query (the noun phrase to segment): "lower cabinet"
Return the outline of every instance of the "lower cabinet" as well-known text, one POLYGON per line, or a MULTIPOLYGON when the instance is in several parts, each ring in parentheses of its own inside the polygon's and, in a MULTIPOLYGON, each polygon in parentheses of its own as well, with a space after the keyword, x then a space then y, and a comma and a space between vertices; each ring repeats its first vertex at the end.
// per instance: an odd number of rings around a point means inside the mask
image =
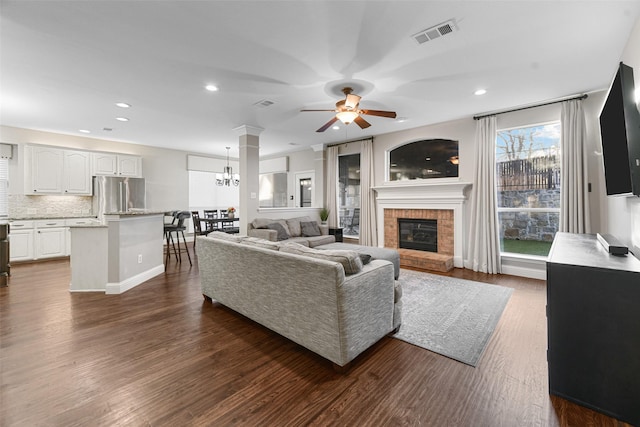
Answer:
POLYGON ((95 222, 95 218, 74 218, 70 219, 32 220, 18 220, 10 222, 10 261, 24 261, 69 256, 70 250, 69 226, 85 224, 95 222))
POLYGON ((21 229, 19 230, 10 230, 10 261, 17 261, 32 260, 34 257, 34 229, 21 229))
POLYGON ((66 256, 66 228, 61 228, 58 227, 54 228, 37 228, 35 235, 35 259, 58 257, 66 256))

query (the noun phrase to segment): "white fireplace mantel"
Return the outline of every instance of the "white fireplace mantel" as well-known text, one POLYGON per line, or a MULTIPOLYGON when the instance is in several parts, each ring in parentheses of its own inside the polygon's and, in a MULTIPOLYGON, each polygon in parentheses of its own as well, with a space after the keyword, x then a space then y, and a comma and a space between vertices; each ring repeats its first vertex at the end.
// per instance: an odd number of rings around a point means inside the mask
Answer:
POLYGON ((442 178, 435 180, 417 180, 388 183, 372 188, 376 191, 378 242, 384 242, 384 209, 441 209, 454 211, 454 267, 463 268, 463 241, 465 224, 464 219, 464 204, 466 200, 465 190, 473 184, 453 179, 442 178))

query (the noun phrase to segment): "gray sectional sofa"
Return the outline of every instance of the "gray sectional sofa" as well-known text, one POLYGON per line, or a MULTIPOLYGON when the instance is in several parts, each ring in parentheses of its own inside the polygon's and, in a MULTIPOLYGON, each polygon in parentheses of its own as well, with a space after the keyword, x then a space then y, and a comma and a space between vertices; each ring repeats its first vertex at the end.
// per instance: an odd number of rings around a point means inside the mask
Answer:
POLYGON ((343 366, 400 325, 401 307, 401 292, 396 286, 393 263, 385 260, 372 260, 364 266, 359 255, 352 251, 316 250, 291 242, 274 242, 252 237, 212 233, 208 236, 199 236, 196 247, 203 295, 228 307, 318 354, 339 366, 343 366))
POLYGON ((328 234, 328 227, 319 225, 308 216, 285 219, 257 218, 247 225, 247 236, 273 241, 281 241, 286 240, 292 242, 296 242, 310 247, 314 247, 335 242, 335 237, 328 234), (316 224, 317 229, 313 229, 312 223, 316 224))

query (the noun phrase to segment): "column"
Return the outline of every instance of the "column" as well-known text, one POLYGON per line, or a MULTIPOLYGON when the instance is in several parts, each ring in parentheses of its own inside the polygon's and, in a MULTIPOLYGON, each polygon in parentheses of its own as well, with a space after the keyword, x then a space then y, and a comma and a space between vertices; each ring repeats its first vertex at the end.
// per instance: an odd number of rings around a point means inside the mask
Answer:
POLYGON ((258 196, 259 192, 259 135, 263 129, 247 125, 244 125, 234 129, 239 134, 239 166, 240 178, 239 193, 240 233, 246 235, 247 233, 247 224, 257 217, 259 202, 258 196))
POLYGON ((325 155, 324 144, 318 144, 310 146, 314 152, 314 159, 315 181, 313 184, 317 190, 314 193, 314 199, 312 202, 312 206, 318 208, 324 207, 326 195, 325 182, 325 161, 326 157, 325 155))

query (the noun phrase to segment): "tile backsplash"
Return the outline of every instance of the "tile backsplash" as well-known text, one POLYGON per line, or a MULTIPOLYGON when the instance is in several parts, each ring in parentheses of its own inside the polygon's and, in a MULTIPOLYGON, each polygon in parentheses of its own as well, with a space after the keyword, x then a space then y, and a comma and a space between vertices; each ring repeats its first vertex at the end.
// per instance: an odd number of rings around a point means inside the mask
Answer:
POLYGON ((93 216, 92 209, 92 202, 93 198, 90 196, 35 196, 14 194, 8 196, 8 210, 9 218, 17 219, 28 218, 51 218, 70 217, 93 216))

